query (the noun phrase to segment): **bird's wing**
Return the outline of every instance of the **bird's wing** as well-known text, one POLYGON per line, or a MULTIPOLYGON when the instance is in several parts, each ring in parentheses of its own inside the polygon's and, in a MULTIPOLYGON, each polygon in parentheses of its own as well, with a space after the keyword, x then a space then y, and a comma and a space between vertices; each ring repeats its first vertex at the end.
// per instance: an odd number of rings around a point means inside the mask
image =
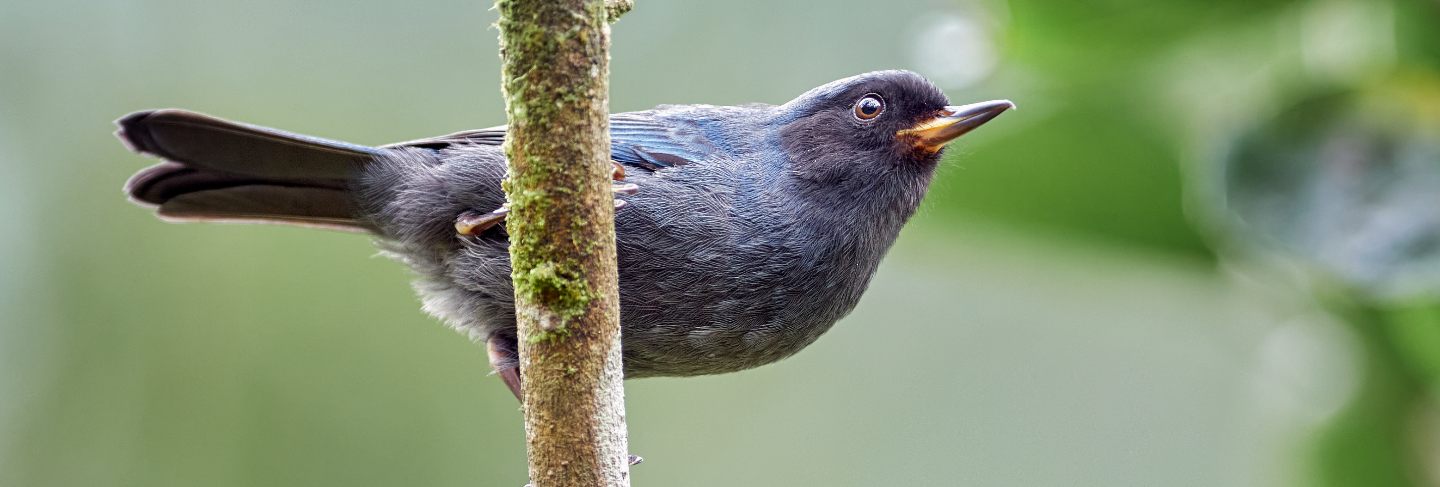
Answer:
MULTIPOLYGON (((610 120, 611 156, 614 161, 625 165, 654 171, 701 161, 709 157, 718 150, 693 124, 661 119, 641 113, 614 114, 610 120)), ((499 126, 482 129, 464 131, 442 136, 387 145, 386 148, 413 147, 439 150, 454 145, 474 144, 483 145, 500 145, 504 140, 507 127, 499 126)))
POLYGON ((648 169, 653 171, 703 161, 719 150, 692 122, 676 122, 638 114, 620 114, 610 118, 611 149, 612 159, 622 164, 648 169))

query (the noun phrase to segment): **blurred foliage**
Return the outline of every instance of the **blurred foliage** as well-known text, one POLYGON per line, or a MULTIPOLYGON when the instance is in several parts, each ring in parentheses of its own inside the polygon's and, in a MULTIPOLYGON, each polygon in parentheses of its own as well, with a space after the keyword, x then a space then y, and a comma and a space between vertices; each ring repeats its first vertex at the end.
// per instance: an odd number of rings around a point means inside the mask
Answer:
POLYGON ((1402 79, 1304 98, 1258 127, 1241 131, 1221 162, 1221 205, 1228 217, 1222 236, 1236 245, 1230 250, 1240 258, 1292 259, 1311 270, 1300 274, 1353 329, 1366 356, 1360 385, 1351 404, 1317 440, 1316 485, 1418 486, 1433 467, 1429 432, 1424 421, 1437 413, 1434 392, 1440 390, 1434 368, 1440 353, 1440 199, 1440 78, 1407 73, 1402 79))
POLYGON ((1312 263, 1373 300, 1381 302, 1440 296, 1440 135, 1440 79, 1409 77, 1401 82, 1389 82, 1365 91, 1323 94, 1306 99, 1257 128, 1241 133, 1222 168, 1223 204, 1237 226, 1225 232, 1244 243, 1268 245, 1312 263))
MULTIPOLYGON (((1352 485, 1399 486, 1432 485, 1440 476, 1433 419, 1438 413, 1435 393, 1440 391, 1440 210, 1440 70, 1436 69, 1440 4, 1402 1, 1369 5, 1395 9, 1368 27, 1354 15, 1309 14, 1310 29, 1369 34, 1370 39, 1340 39, 1359 49, 1302 52, 1300 65, 1310 71, 1270 73, 1272 77, 1294 77, 1305 81, 1287 93, 1274 93, 1275 113, 1229 120, 1233 125, 1209 130, 1219 134, 1218 150, 1196 184, 1225 255, 1246 264, 1291 271, 1271 274, 1274 284, 1294 284, 1309 290, 1350 327, 1363 355, 1360 380, 1351 402, 1315 438, 1311 485, 1347 486, 1352 485)), ((1375 10, 1351 10, 1364 15, 1375 10)))

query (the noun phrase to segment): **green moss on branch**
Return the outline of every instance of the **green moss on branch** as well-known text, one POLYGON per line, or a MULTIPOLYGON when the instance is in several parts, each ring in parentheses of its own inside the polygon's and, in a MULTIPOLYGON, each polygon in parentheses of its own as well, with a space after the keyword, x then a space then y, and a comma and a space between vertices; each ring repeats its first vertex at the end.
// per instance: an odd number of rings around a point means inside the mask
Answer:
POLYGON ((620 17, 634 8, 634 0, 608 0, 605 2, 607 14, 607 20, 611 23, 618 21, 620 17))
POLYGON ((510 123, 505 144, 510 173, 504 184, 511 210, 507 218, 519 340, 531 480, 539 487, 628 486, 628 471, 624 418, 613 206, 610 185, 608 122, 608 22, 630 8, 630 1, 578 0, 500 0, 495 4, 500 14, 502 85, 510 123))

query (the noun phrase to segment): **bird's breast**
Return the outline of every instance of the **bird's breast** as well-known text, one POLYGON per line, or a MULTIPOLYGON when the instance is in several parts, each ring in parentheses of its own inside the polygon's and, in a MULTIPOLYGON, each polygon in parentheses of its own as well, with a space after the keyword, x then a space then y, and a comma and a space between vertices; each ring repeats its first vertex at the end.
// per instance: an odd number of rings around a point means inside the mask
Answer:
POLYGON ((685 225, 646 228, 647 242, 628 241, 631 237, 620 236, 623 334, 627 373, 631 376, 694 375, 732 372, 771 363, 789 356, 808 346, 856 306, 882 254, 836 232, 815 232, 794 220, 795 216, 778 212, 761 217, 753 215, 716 222, 729 222, 712 226, 688 220, 685 225))

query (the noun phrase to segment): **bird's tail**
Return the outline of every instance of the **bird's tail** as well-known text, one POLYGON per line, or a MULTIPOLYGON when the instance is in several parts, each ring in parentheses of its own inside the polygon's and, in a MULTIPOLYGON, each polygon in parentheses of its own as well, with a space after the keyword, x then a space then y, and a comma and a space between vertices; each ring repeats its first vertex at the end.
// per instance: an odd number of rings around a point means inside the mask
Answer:
POLYGON ((135 151, 166 160, 133 175, 124 187, 132 201, 156 208, 157 215, 168 220, 276 223, 360 231, 374 231, 373 225, 365 220, 351 193, 359 168, 384 153, 379 149, 232 122, 189 111, 168 109, 137 112, 119 119, 117 136, 135 151))

